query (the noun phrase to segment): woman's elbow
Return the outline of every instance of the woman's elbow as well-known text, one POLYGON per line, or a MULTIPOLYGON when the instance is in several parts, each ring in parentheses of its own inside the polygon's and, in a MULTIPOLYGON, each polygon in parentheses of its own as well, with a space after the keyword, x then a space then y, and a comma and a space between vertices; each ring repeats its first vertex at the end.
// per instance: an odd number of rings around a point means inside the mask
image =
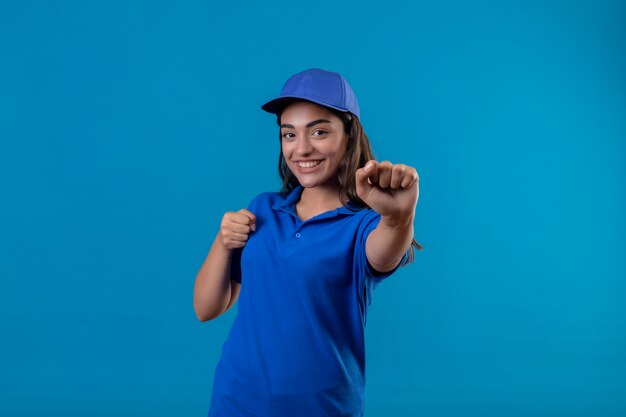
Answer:
POLYGON ((206 322, 218 317, 223 313, 223 309, 217 308, 208 308, 197 301, 194 301, 194 308, 197 319, 201 322, 206 322))
POLYGON ((206 322, 214 319, 218 317, 223 313, 219 312, 201 312, 197 310, 196 311, 196 315, 197 319, 201 322, 206 322))

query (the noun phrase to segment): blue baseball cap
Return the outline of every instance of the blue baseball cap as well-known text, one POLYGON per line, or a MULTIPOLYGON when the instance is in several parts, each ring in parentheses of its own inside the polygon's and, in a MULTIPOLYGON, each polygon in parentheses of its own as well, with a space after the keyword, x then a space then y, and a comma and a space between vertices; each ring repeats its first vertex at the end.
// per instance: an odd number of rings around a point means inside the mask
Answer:
POLYGON ((350 112, 360 118, 360 111, 356 97, 351 87, 347 81, 341 74, 317 68, 311 68, 293 75, 286 81, 281 91, 280 96, 263 104, 261 108, 267 112, 277 114, 281 112, 285 106, 296 99, 303 99, 324 106, 345 112, 350 112))

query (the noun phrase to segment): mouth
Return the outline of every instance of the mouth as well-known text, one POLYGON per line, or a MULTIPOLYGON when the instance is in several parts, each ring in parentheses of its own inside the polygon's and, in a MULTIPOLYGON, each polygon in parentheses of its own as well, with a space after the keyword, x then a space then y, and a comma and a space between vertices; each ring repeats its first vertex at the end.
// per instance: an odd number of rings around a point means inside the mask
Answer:
POLYGON ((322 160, 314 160, 312 161, 303 161, 295 162, 295 164, 300 172, 305 173, 307 173, 315 171, 319 165, 324 161, 322 160))
POLYGON ((310 161, 299 161, 295 163, 302 168, 310 168, 314 167, 318 165, 323 161, 321 160, 314 160, 310 161))

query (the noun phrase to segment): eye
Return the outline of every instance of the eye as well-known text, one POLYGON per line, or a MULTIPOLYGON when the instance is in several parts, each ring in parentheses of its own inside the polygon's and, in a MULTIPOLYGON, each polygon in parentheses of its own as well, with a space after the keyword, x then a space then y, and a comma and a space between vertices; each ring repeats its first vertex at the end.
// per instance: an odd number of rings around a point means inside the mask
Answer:
POLYGON ((290 132, 286 132, 281 135, 284 138, 290 138, 293 137, 288 135, 292 135, 294 134, 290 132))
POLYGON ((319 129, 318 129, 313 132, 315 136, 322 136, 326 134, 327 132, 323 130, 319 129), (320 134, 317 134, 318 133, 320 134))

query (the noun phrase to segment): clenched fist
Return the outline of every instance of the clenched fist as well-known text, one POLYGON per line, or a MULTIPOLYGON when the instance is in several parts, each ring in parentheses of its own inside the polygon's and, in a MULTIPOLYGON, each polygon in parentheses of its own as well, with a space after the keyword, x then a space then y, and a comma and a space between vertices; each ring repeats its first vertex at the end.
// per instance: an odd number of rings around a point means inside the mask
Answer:
POLYGON ((415 167, 403 164, 393 164, 389 161, 382 161, 370 160, 365 166, 356 170, 356 193, 367 205, 382 216, 397 219, 404 219, 409 218, 413 215, 419 196, 419 177, 415 167))
POLYGON ((256 217, 253 213, 246 209, 242 209, 236 212, 226 212, 223 217, 220 226, 219 237, 221 242, 224 247, 230 250, 245 246, 251 231, 255 231, 256 227, 256 217))

